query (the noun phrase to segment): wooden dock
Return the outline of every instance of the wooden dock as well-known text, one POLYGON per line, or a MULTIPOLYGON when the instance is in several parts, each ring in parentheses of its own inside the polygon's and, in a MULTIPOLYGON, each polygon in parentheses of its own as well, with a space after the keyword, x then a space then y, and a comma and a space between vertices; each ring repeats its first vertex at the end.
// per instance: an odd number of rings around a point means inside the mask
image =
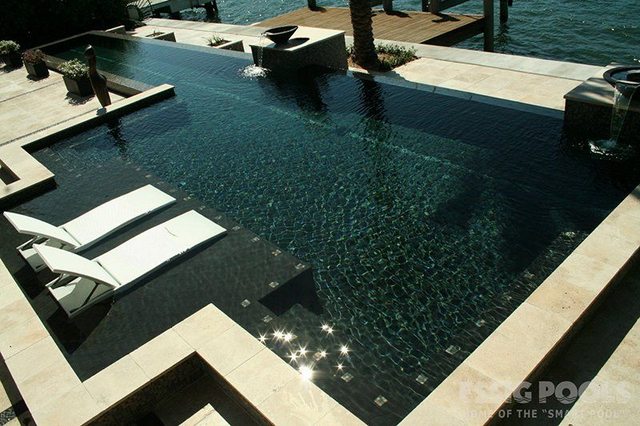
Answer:
MULTIPOLYGON (((381 10, 373 10, 373 30, 375 39, 425 44, 451 46, 475 35, 482 34, 485 28, 485 17, 477 15, 469 15, 421 12, 408 12, 394 11, 388 14, 381 10)), ((315 10, 304 8, 260 22, 256 25, 263 27, 274 27, 286 25, 295 25, 329 29, 345 31, 346 35, 353 36, 349 8, 332 7, 315 10)))

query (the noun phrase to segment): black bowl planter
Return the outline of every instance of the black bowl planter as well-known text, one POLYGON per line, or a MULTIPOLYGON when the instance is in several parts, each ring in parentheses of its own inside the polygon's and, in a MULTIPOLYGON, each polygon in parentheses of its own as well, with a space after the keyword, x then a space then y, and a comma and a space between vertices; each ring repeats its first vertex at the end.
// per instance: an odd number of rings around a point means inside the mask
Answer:
POLYGON ((285 26, 281 27, 277 27, 268 30, 263 34, 277 45, 287 43, 292 36, 298 28, 298 26, 285 26))
POLYGON ((81 97, 85 97, 93 95, 93 90, 90 81, 88 77, 84 77, 78 80, 63 76, 63 79, 66 87, 69 92, 76 95, 81 97))
POLYGON ((22 60, 21 56, 19 52, 12 52, 10 53, 1 55, 2 60, 8 68, 18 68, 22 66, 22 60))
POLYGON ((44 61, 35 63, 25 62, 25 67, 29 75, 30 76, 37 79, 45 78, 49 76, 49 71, 44 61))

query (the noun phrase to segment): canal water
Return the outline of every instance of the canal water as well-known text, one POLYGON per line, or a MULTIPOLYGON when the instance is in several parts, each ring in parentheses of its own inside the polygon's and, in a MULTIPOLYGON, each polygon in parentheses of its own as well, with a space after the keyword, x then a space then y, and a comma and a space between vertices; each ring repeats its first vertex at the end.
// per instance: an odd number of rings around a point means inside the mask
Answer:
MULTIPOLYGON (((603 65, 615 62, 630 64, 640 62, 640 0, 622 0, 606 3, 596 0, 513 0, 509 24, 496 29, 496 51, 506 53, 566 61, 603 65)), ((217 0, 221 13, 222 23, 249 24, 306 6, 306 0, 217 0)), ((458 13, 482 13, 482 0, 473 0, 449 10, 458 13)), ((401 10, 420 10, 421 0, 394 0, 394 8, 401 10)), ((482 37, 476 37, 458 46, 473 49, 482 49, 482 37)), ((348 6, 348 0, 317 0, 318 6, 348 6)), ((183 12, 183 19, 206 19, 203 10, 183 12)), ((496 0, 496 14, 499 8, 496 0)))

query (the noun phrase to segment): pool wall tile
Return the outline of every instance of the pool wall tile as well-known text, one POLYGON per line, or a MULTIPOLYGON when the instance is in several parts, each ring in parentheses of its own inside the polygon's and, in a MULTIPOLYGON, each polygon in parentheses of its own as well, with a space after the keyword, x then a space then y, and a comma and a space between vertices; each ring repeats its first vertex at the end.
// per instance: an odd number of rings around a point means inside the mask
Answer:
POLYGON ((470 100, 471 98, 471 94, 460 90, 456 90, 451 88, 440 87, 436 87, 434 93, 443 95, 448 96, 450 96, 466 100, 470 100))

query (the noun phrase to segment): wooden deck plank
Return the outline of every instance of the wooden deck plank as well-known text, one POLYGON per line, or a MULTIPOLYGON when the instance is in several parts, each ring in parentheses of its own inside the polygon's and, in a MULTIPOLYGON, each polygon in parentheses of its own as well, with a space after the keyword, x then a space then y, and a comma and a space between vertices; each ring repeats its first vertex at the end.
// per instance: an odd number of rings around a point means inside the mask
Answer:
MULTIPOLYGON (((388 14, 376 9, 373 16, 373 28, 375 38, 405 42, 430 44, 451 45, 482 32, 484 21, 483 16, 473 15, 449 14, 434 14, 426 12, 403 12, 397 11, 392 14, 388 14)), ((262 27, 273 27, 285 25, 297 25, 345 31, 346 35, 353 36, 349 8, 322 8, 316 12, 302 7, 301 9, 269 19, 256 24, 262 27)))

